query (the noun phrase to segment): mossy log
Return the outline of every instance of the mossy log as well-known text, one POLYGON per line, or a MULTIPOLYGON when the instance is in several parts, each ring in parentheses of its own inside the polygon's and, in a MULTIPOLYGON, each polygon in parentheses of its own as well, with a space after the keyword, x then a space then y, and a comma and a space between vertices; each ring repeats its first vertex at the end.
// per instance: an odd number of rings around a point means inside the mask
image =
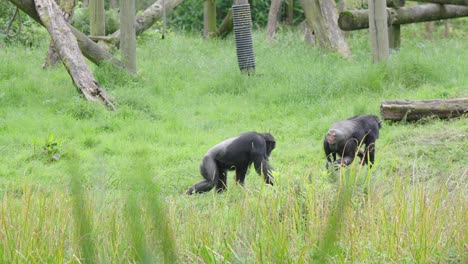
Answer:
POLYGON ((422 100, 417 101, 403 100, 383 101, 380 108, 381 111, 381 115, 384 120, 399 121, 403 120, 412 121, 427 117, 435 116, 444 119, 458 117, 468 114, 468 98, 456 98, 458 99, 422 100))
MULTIPOLYGON (((468 7, 463 6, 451 5, 427 4, 421 5, 403 7, 396 9, 387 9, 388 22, 388 26, 431 21, 468 16, 468 7)), ((338 25, 342 30, 349 31, 369 28, 369 10, 350 10, 339 13, 338 25)))
POLYGON ((64 19, 58 6, 53 0, 35 0, 35 7, 42 23, 47 29, 55 45, 56 49, 59 53, 62 61, 77 88, 85 97, 88 101, 97 101, 102 102, 115 110, 115 108, 105 91, 100 88, 98 83, 95 79, 84 58, 79 49, 78 44, 75 38, 64 19))

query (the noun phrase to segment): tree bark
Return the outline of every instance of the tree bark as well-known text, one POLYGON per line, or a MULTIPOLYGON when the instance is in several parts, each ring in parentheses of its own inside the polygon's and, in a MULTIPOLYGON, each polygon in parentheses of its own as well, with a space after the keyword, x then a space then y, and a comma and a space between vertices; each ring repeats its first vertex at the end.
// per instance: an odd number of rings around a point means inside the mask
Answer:
POLYGON ((369 0, 369 27, 371 46, 371 55, 373 63, 377 63, 382 62, 387 60, 389 56, 389 49, 388 30, 387 21, 386 4, 385 0, 369 0))
POLYGON ((313 30, 316 39, 321 47, 327 49, 338 52, 345 57, 352 55, 343 33, 339 28, 337 24, 337 14, 334 0, 317 0, 313 1, 307 0, 301 0, 308 26, 313 30))
MULTIPOLYGON (((59 3, 62 14, 62 15, 67 23, 70 23, 72 19, 77 0, 55 0, 58 5, 59 3)), ((55 65, 60 61, 60 57, 59 53, 55 50, 54 42, 51 40, 49 44, 49 48, 46 57, 42 66, 43 69, 51 67, 55 65)))
POLYGON ((90 0, 89 9, 89 15, 90 35, 93 36, 105 36, 105 17, 104 0, 90 0))
POLYGON ((123 1, 120 1, 120 15, 121 39, 120 46, 122 61, 133 73, 136 73, 136 38, 134 22, 135 20, 135 0, 127 0, 123 1))
POLYGON ((76 40, 64 19, 60 14, 59 8, 53 0, 35 0, 35 6, 38 14, 43 24, 47 29, 52 38, 59 53, 63 63, 71 77, 75 85, 78 89, 85 97, 88 101, 97 101, 102 102, 114 110, 116 110, 105 91, 100 88, 92 73, 88 67, 82 55, 79 50, 78 44, 76 40))
POLYGON ((271 3, 268 18, 266 33, 267 35, 267 39, 270 40, 274 39, 275 34, 276 32, 278 20, 278 16, 280 9, 282 0, 272 0, 271 3))
MULTIPOLYGON (((78 42, 79 47, 84 56, 94 63, 99 65, 106 61, 110 62, 114 65, 122 69, 128 70, 122 63, 103 48, 94 42, 81 32, 69 24, 67 22, 66 24, 76 38, 78 42)), ((34 0, 8 0, 40 24, 45 26, 43 22, 41 21, 37 12, 35 8, 34 0)))
MULTIPOLYGON (((451 5, 426 4, 422 5, 419 5, 403 7, 396 9, 387 9, 388 25, 398 25, 446 19, 468 16, 468 7, 463 6, 451 5)), ((340 13, 338 23, 341 29, 348 31, 369 28, 368 10, 351 10, 340 13)))
POLYGON ((211 38, 215 36, 216 34, 216 1, 214 0, 204 0, 203 4, 204 24, 204 29, 203 36, 206 38, 211 38))
POLYGON ((457 117, 468 114, 468 98, 460 98, 456 99, 436 100, 426 100, 414 101, 404 100, 386 101, 382 102, 380 109, 381 109, 381 114, 384 120, 398 121, 403 120, 412 121, 427 117, 436 116, 442 119, 457 117))

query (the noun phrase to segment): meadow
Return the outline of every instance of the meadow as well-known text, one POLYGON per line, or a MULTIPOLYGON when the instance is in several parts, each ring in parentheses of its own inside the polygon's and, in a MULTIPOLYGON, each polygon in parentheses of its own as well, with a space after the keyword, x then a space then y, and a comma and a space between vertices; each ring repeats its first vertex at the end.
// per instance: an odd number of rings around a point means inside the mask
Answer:
POLYGON ((364 32, 354 32, 348 36, 354 57, 346 59, 305 44, 299 32, 283 29, 274 42, 267 42, 263 31, 253 33, 257 68, 254 76, 240 75, 232 36, 224 40, 203 40, 200 36, 172 33, 162 40, 150 34, 139 39, 137 50, 138 75, 133 77, 107 66, 99 67, 90 64, 99 83, 115 100, 118 110, 110 111, 101 105, 85 101, 77 92, 63 66, 43 71, 41 65, 47 49, 47 37, 38 47, 0 46, 0 263, 324 263, 468 263, 468 123, 466 117, 447 120, 431 118, 415 122, 384 122, 376 148, 376 165, 371 169, 354 164, 337 172, 326 170, 322 141, 327 130, 335 122, 359 114, 378 114, 382 100, 405 99, 442 99, 468 96, 468 47, 466 23, 461 22, 448 39, 438 32, 433 40, 424 39, 423 25, 403 26, 401 48, 384 64, 370 64, 369 39, 364 32), (233 173, 228 174, 228 190, 220 195, 213 192, 191 196, 183 194, 189 186, 200 181, 199 165, 205 152, 218 142, 247 131, 270 132, 278 141, 270 159, 277 185, 266 186, 252 168, 243 188, 234 184, 233 173))

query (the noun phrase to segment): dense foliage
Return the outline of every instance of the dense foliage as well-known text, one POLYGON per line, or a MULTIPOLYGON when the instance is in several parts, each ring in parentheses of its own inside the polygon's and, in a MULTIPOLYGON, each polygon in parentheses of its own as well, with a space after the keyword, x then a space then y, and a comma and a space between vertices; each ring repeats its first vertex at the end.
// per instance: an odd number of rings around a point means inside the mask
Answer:
MULTIPOLYGON (((199 0, 186 0, 172 12, 169 17, 169 24, 176 29, 183 30, 196 31, 201 32, 203 25, 203 1, 199 0)), ((251 6, 252 21, 255 28, 260 28, 265 27, 268 19, 269 8, 271 1, 269 0, 250 0, 251 6)), ((216 1, 217 25, 220 25, 222 21, 233 4, 233 1, 229 0, 224 0, 220 1, 216 1)), ((294 0, 294 18, 293 23, 296 24, 304 20, 303 10, 300 7, 300 0, 294 0)), ((286 14, 286 5, 282 5, 282 9, 280 15, 280 21, 285 20, 286 14)))

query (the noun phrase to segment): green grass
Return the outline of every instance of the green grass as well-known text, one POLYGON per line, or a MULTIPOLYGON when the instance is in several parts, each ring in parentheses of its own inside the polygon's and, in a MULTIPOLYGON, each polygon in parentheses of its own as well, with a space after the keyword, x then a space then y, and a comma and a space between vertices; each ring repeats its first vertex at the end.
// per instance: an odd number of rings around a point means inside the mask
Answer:
POLYGON ((81 98, 62 66, 44 71, 40 68, 47 48, 0 47, 0 54, 0 261, 8 263, 76 263, 173 262, 177 259, 180 263, 309 263, 313 262, 418 263, 460 263, 468 261, 468 157, 468 123, 465 118, 450 120, 429 119, 415 123, 385 123, 377 144, 376 166, 371 170, 354 165, 338 173, 326 172, 321 140, 331 124, 357 114, 379 114, 380 101, 395 99, 426 99, 466 97, 468 89, 468 62, 466 32, 455 29, 454 38, 422 39, 419 25, 403 26, 401 49, 384 65, 371 64, 365 31, 349 35, 354 58, 347 60, 335 54, 327 54, 302 42, 300 33, 284 30, 272 44, 265 41, 263 32, 255 32, 256 76, 242 76, 238 70, 233 39, 207 41, 195 36, 172 34, 164 40, 144 38, 138 44, 138 76, 134 78, 107 67, 91 67, 100 84, 115 100, 118 110, 113 112, 81 98), (278 142, 270 158, 278 184, 272 187, 264 185, 252 169, 243 188, 235 185, 231 173, 228 177, 228 191, 218 196, 213 192, 188 197, 184 195, 186 188, 201 180, 198 169, 203 154, 219 141, 252 130, 272 133, 278 142))

